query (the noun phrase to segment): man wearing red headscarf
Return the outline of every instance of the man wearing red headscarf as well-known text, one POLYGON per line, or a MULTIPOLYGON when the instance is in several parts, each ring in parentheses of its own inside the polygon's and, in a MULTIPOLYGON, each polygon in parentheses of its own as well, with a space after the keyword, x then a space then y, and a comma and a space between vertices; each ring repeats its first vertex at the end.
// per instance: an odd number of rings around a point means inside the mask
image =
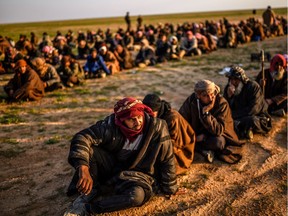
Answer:
POLYGON ((287 64, 286 60, 284 56, 280 54, 276 54, 270 61, 270 68, 264 69, 264 80, 263 82, 262 72, 259 73, 256 80, 261 86, 265 85, 264 92, 266 101, 269 106, 268 108, 268 112, 273 115, 280 116, 284 116, 287 111, 287 64))
POLYGON ((90 127, 79 132, 72 138, 68 161, 77 170, 68 189, 67 195, 71 195, 77 189, 82 195, 75 200, 73 206, 63 215, 76 215, 84 212, 99 213, 119 210, 142 205, 149 200, 154 192, 154 188, 158 188, 165 194, 170 195, 175 193, 177 189, 176 180, 176 171, 172 143, 167 126, 166 121, 153 117, 153 111, 140 101, 133 98, 124 98, 116 103, 114 107, 114 113, 90 127), (113 189, 113 193, 104 198, 95 200, 95 196, 103 194, 105 186, 113 189))

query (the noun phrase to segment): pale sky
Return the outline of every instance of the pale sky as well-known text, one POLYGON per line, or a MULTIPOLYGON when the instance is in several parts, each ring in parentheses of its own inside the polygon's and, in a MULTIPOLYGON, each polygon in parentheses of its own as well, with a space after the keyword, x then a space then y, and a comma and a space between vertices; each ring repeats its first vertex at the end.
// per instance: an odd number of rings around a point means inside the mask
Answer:
POLYGON ((0 24, 9 23, 32 22, 42 21, 63 20, 87 18, 112 17, 125 16, 126 12, 129 11, 131 16, 172 13, 218 11, 228 10, 251 9, 265 9, 269 4, 272 8, 283 7, 287 7, 287 0, 0 0, 0 24))

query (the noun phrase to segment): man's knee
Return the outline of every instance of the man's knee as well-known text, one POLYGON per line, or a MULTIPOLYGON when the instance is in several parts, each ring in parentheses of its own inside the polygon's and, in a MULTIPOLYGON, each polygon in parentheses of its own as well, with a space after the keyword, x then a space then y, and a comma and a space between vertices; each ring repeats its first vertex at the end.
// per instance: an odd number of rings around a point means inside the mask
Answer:
POLYGON ((131 197, 130 196, 131 206, 141 206, 143 204, 145 197, 145 192, 143 188, 139 186, 134 187, 133 189, 130 193, 131 197))

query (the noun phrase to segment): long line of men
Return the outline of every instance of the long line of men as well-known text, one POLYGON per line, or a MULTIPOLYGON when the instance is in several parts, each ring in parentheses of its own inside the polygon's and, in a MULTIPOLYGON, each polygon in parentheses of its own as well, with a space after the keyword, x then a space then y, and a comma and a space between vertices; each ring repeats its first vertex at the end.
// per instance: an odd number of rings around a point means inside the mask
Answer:
POLYGON ((134 67, 144 67, 171 60, 180 59, 186 56, 207 54, 220 48, 235 48, 240 44, 256 41, 265 40, 265 38, 280 36, 287 34, 287 21, 284 17, 276 16, 269 6, 263 14, 263 23, 253 17, 246 20, 242 20, 238 23, 233 23, 224 18, 218 22, 205 20, 205 22, 186 22, 175 26, 171 23, 159 23, 156 25, 139 23, 136 30, 132 29, 130 24, 125 31, 122 27, 113 33, 108 27, 105 32, 101 29, 94 31, 88 30, 86 32, 80 30, 76 36, 71 29, 65 35, 58 31, 52 40, 47 32, 43 32, 41 42, 34 32, 30 32, 30 39, 25 35, 21 34, 18 41, 14 42, 11 38, 0 36, 0 49, 1 55, 0 74, 12 72, 15 64, 18 59, 24 58, 29 65, 33 58, 40 57, 45 59, 45 62, 51 64, 56 68, 60 66, 63 56, 69 56, 73 59, 79 61, 83 67, 86 61, 90 62, 85 67, 86 78, 93 77, 102 77, 100 73, 111 74, 116 73, 122 70, 134 67), (91 58, 92 54, 96 49, 97 55, 97 59, 91 58), (102 66, 101 60, 106 64, 102 66))
MULTIPOLYGON (((59 30, 53 39, 44 31, 42 41, 39 42, 37 36, 32 31, 30 39, 21 34, 19 39, 16 43, 0 36, 0 50, 1 54, 0 69, 0 73, 13 73, 19 69, 19 65, 23 65, 23 62, 18 63, 19 60, 24 60, 27 65, 27 71, 35 71, 43 82, 44 91, 51 91, 81 84, 88 78, 99 78, 114 74, 130 68, 151 66, 163 62, 173 60, 180 60, 186 56, 200 55, 211 52, 220 48, 236 48, 238 44, 253 41, 263 40, 268 37, 280 36, 287 33, 287 21, 282 17, 277 17, 268 6, 267 10, 269 13, 268 19, 263 15, 263 24, 258 20, 250 18, 245 21, 241 20, 238 24, 234 24, 224 18, 218 22, 210 21, 205 20, 205 23, 191 23, 187 22, 181 25, 179 24, 175 27, 170 23, 163 24, 159 23, 157 26, 149 25, 142 26, 142 22, 138 24, 135 32, 129 24, 126 30, 120 28, 114 33, 108 28, 105 33, 101 28, 96 32, 88 30, 86 34, 80 30, 77 37, 74 36, 73 31, 70 30, 63 36, 59 30)), ((15 92, 22 84, 16 79, 9 82, 15 92)), ((13 99, 27 99, 27 95, 19 98, 8 94, 13 99)))
POLYGON ((184 174, 188 171, 194 159, 194 151, 201 153, 211 164, 216 158, 230 164, 238 163, 243 157, 242 147, 245 143, 245 139, 253 139, 253 133, 267 134, 272 128, 272 120, 269 114, 269 110, 278 109, 287 110, 287 62, 283 55, 278 54, 273 57, 269 69, 265 70, 267 76, 259 78, 260 84, 248 78, 242 68, 238 66, 232 66, 226 75, 228 79, 223 96, 220 92, 220 87, 210 80, 200 80, 195 84, 194 91, 183 103, 178 111, 172 108, 169 102, 161 99, 155 94, 147 94, 143 100, 127 97, 120 100, 114 105, 114 113, 75 134, 71 142, 68 161, 75 170, 72 180, 68 187, 67 196, 81 193, 66 211, 63 216, 88 215, 114 211, 141 206, 149 200, 153 194, 161 193, 169 197, 186 192, 177 186, 177 175, 184 174), (265 98, 261 86, 269 91, 270 98, 265 98), (270 86, 272 79, 275 85, 270 86), (286 82, 285 86, 279 86, 286 82), (286 91, 280 91, 286 87, 286 91))

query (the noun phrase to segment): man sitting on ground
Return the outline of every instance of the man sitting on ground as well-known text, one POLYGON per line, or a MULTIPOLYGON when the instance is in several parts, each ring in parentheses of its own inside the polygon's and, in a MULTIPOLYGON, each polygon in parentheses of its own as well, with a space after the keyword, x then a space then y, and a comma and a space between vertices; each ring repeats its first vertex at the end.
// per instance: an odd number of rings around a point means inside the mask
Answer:
POLYGON ((265 134, 270 131, 272 127, 271 118, 267 110, 268 106, 264 99, 264 96, 260 86, 256 81, 252 81, 246 76, 245 72, 241 67, 237 66, 232 66, 230 70, 226 75, 228 78, 228 83, 224 90, 224 96, 228 101, 232 111, 232 115, 235 122, 235 127, 239 137, 245 139, 253 139, 253 133, 260 133, 265 134))
POLYGON ((88 55, 87 60, 83 68, 84 68, 85 77, 88 78, 92 78, 90 77, 97 78, 102 78, 106 77, 106 74, 109 75, 111 74, 110 70, 107 67, 102 56, 97 54, 97 50, 94 48, 92 48, 90 52, 90 55, 88 55))
POLYGON ((150 199, 155 191, 154 189, 159 188, 164 194, 171 195, 177 191, 175 167, 175 161, 173 151, 173 147, 165 121, 154 117, 152 110, 140 101, 133 98, 124 98, 116 103, 114 107, 114 113, 90 127, 79 132, 72 138, 69 156, 69 162, 76 170, 75 177, 69 186, 70 192, 77 188, 79 192, 83 194, 74 203, 71 209, 69 209, 64 215, 81 215, 85 212, 96 213, 110 212, 143 205, 150 199), (97 197, 103 194, 104 185, 113 190, 111 194, 101 198, 97 197))
POLYGON ((196 134, 196 143, 195 150, 205 156, 208 161, 212 163, 214 158, 214 153, 221 159, 228 163, 237 163, 242 158, 241 151, 241 145, 243 144, 238 139, 237 135, 234 130, 232 115, 228 102, 220 94, 220 88, 215 83, 208 80, 200 80, 195 84, 194 93, 188 97, 180 108, 179 113, 187 120, 194 130, 196 134))
POLYGON ((262 72, 259 73, 256 80, 260 85, 263 89, 264 84, 264 93, 266 102, 268 105, 268 112, 272 115, 280 116, 284 116, 287 112, 287 64, 286 60, 283 55, 277 53, 272 59, 270 63, 270 68, 264 70, 264 83, 263 81, 262 72))
POLYGON ((176 173, 179 174, 186 172, 189 167, 193 161, 194 155, 194 151, 195 143, 196 139, 194 131, 190 125, 182 116, 179 112, 174 109, 172 109, 170 103, 164 100, 162 100, 155 94, 148 94, 143 98, 143 103, 151 108, 154 113, 154 116, 165 120, 168 125, 169 134, 172 140, 175 158, 176 160, 176 173))
POLYGON ((44 86, 42 81, 36 72, 28 66, 25 60, 21 59, 16 62, 16 64, 14 68, 15 74, 13 78, 9 80, 8 84, 4 86, 4 90, 7 94, 8 96, 8 100, 15 101, 28 100, 37 101, 35 100, 40 100, 44 95, 44 86))
POLYGON ((31 65, 32 63, 33 67, 40 77, 44 84, 45 90, 46 92, 51 91, 57 90, 58 89, 62 89, 63 87, 61 80, 61 79, 54 66, 50 64, 45 62, 45 59, 40 57, 37 57, 31 60, 31 65))

